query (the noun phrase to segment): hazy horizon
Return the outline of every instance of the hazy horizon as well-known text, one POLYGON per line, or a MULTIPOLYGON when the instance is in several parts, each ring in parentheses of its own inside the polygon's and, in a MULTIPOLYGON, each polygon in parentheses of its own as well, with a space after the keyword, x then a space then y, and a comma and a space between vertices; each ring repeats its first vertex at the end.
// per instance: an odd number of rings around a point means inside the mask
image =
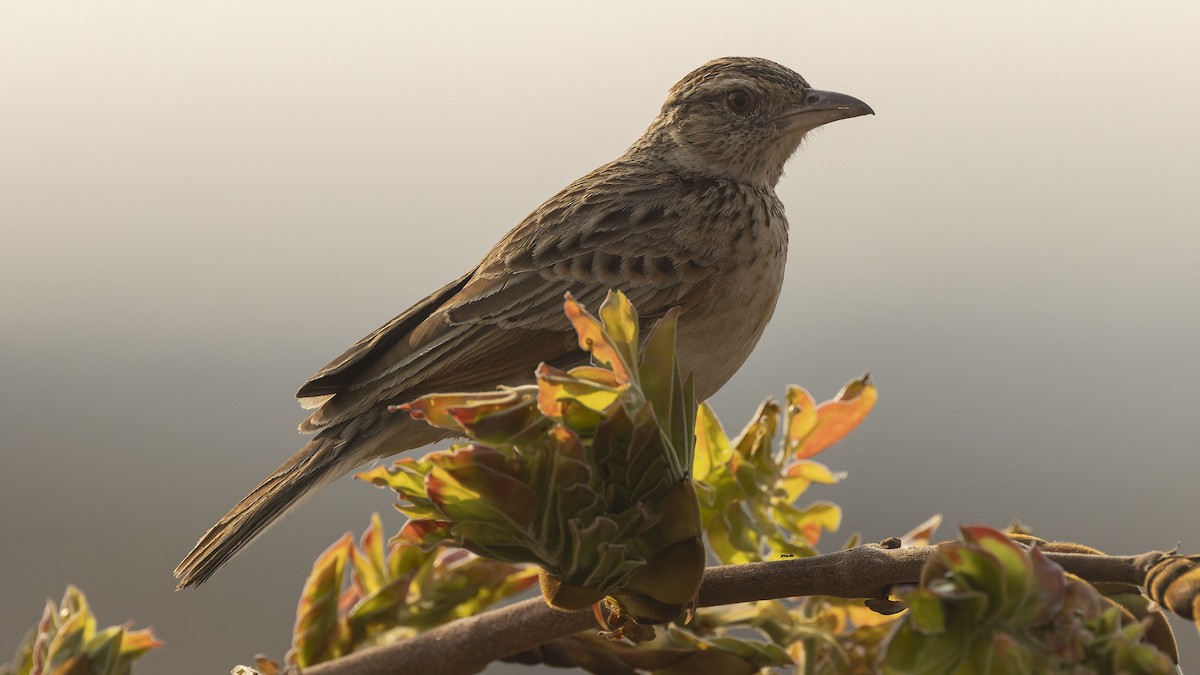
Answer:
MULTIPOLYGON (((831 549, 857 530, 869 541, 900 534, 938 512, 947 538, 957 523, 1025 521, 1042 537, 1074 539, 1116 554, 1200 544, 1194 497, 1200 289, 1200 141, 1198 5, 1170 1, 1139 11, 1121 3, 1007 3, 990 7, 941 3, 607 3, 603 10, 559 3, 414 5, 373 1, 346 5, 49 1, 0 7, 0 221, 5 229, 0 254, 0 428, 4 429, 0 483, 0 663, 68 582, 82 586, 102 624, 152 625, 169 646, 141 661, 135 672, 224 672, 260 652, 283 658, 302 581, 317 554, 346 530, 363 531, 373 510, 399 525, 387 493, 344 479, 285 519, 200 589, 175 594, 170 571, 203 531, 301 443, 293 428, 304 416, 290 395, 304 379, 363 335, 470 267, 507 230, 571 180, 621 154, 654 117, 670 85, 704 61, 726 55, 766 56, 799 71, 816 87, 852 94, 874 106, 877 116, 840 122, 810 136, 777 188, 792 221, 789 267, 777 313, 751 360, 712 402, 728 431, 739 429, 761 399, 797 382, 824 400, 865 369, 874 373, 881 401, 862 429, 822 459, 849 479, 813 495, 842 505, 845 526, 824 543, 831 549)), ((1193 625, 1175 622, 1186 669, 1200 662, 1200 639, 1193 625)))

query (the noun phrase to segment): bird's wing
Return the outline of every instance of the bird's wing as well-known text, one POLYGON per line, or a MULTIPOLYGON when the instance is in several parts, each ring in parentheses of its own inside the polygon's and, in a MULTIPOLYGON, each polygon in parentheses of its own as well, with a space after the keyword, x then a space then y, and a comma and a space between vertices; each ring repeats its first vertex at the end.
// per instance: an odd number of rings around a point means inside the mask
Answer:
POLYGON ((447 299, 463 289, 475 271, 474 269, 423 299, 401 314, 363 338, 311 377, 300 387, 295 396, 302 401, 335 394, 352 382, 361 367, 406 335, 445 303, 447 299))
POLYGON ((659 208, 635 212, 598 204, 560 216, 569 221, 558 226, 526 222, 509 234, 466 279, 447 286, 364 340, 344 356, 309 382, 324 382, 323 388, 304 386, 299 394, 331 395, 300 428, 312 432, 350 418, 380 404, 402 402, 433 391, 460 391, 527 382, 540 361, 566 366, 585 361, 562 309, 563 295, 569 291, 583 304, 596 310, 610 288, 624 290, 646 322, 676 306, 689 307, 702 302, 709 290, 704 262, 673 241, 680 225, 676 216, 659 208), (654 241, 654 256, 629 241, 632 234, 639 242, 654 241), (539 236, 524 236, 532 228, 539 236))

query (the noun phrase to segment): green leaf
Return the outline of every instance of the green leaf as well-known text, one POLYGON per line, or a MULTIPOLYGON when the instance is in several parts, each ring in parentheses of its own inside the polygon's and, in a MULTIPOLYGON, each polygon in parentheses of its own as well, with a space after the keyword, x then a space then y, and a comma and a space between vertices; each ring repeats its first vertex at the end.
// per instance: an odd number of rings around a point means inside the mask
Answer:
POLYGON ((297 612, 297 618, 293 634, 293 660, 296 665, 305 667, 343 655, 349 651, 348 633, 338 611, 338 605, 346 569, 354 544, 352 534, 348 533, 330 547, 314 562, 313 569, 306 582, 297 612))
POLYGON ((919 589, 905 595, 904 600, 908 604, 911 615, 909 619, 915 630, 925 635, 941 634, 946 628, 946 616, 942 604, 942 600, 939 596, 924 589, 919 589))
POLYGON ((695 460, 693 478, 698 481, 706 481, 717 467, 723 467, 732 457, 731 445, 712 409, 707 403, 700 403, 697 412, 695 434, 696 441, 695 460))
POLYGON ((999 563, 1004 578, 1003 589, 1003 603, 995 609, 995 617, 1002 620, 1011 618, 1019 612, 1030 597, 1033 583, 1033 569, 1025 549, 997 530, 983 526, 964 526, 960 528, 964 541, 990 554, 995 561, 999 563))

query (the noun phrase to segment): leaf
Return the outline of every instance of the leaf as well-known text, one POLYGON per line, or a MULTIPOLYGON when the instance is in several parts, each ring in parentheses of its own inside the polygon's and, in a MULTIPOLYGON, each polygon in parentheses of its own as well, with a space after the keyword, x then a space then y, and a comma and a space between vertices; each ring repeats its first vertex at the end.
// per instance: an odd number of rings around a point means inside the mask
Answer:
POLYGON ((788 501, 795 501, 811 483, 826 484, 835 484, 846 477, 846 472, 834 472, 824 465, 812 460, 801 460, 788 466, 784 473, 781 485, 786 492, 788 501))
POLYGON ((126 660, 131 661, 139 658, 151 650, 165 646, 165 643, 155 637, 151 629, 130 630, 127 628, 123 630, 121 644, 121 654, 126 660))
POLYGON ((108 675, 117 672, 121 659, 121 648, 123 631, 121 627, 113 626, 98 632, 86 643, 83 650, 87 655, 88 665, 92 673, 99 675, 108 675))
POLYGON ((424 420, 433 425, 459 432, 466 432, 474 438, 491 443, 504 443, 523 432, 540 418, 536 406, 537 388, 529 385, 520 387, 504 387, 494 392, 430 394, 388 410, 408 412, 414 419, 424 420))
POLYGON ((941 598, 935 594, 923 589, 918 589, 904 597, 909 607, 913 628, 922 634, 929 635, 941 633, 945 631, 946 618, 941 598))
MULTIPOLYGON (((596 413, 603 413, 623 396, 628 388, 628 384, 609 385, 600 378, 595 376, 586 379, 575 375, 575 371, 569 372, 560 370, 546 364, 541 364, 536 371, 538 386, 538 407, 544 415, 554 418, 566 417, 565 403, 575 402, 596 413)), ((578 370, 591 371, 587 367, 578 370)))
POLYGON ((624 383, 629 382, 631 378, 630 366, 598 320, 573 298, 568 292, 565 297, 564 310, 577 333, 579 347, 585 351, 590 352, 598 363, 609 367, 615 374, 619 382, 624 383))
POLYGON ((935 533, 937 528, 942 523, 942 516, 939 514, 935 514, 925 521, 901 537, 901 543, 902 547, 912 547, 929 545, 935 533))
POLYGON ((989 554, 999 563, 1004 576, 1004 604, 995 609, 1001 619, 1013 618, 1022 608, 1030 596, 1033 583, 1033 569, 1026 550, 999 531, 988 526, 960 526, 963 540, 978 547, 989 554))
POLYGON ((786 525, 790 528, 801 533, 809 544, 815 546, 820 538, 822 530, 835 531, 840 527, 841 517, 841 509, 835 504, 828 502, 818 501, 803 509, 798 510, 788 505, 779 505, 777 508, 783 516, 787 517, 786 525))
POLYGON ((537 495, 528 484, 523 464, 520 460, 511 459, 491 448, 473 444, 449 453, 436 453, 431 459, 434 468, 426 475, 425 486, 426 494, 448 520, 468 522, 495 522, 500 518, 519 526, 529 525, 537 512, 537 495))
POLYGON ((293 633, 293 648, 290 660, 301 668, 343 655, 348 652, 347 633, 339 615, 339 601, 347 564, 354 546, 352 533, 346 533, 343 537, 326 549, 314 563, 312 571, 306 581, 297 611, 297 617, 293 633))
POLYGON ((127 626, 111 626, 97 631, 97 621, 82 591, 74 585, 68 585, 59 607, 52 601, 47 601, 41 619, 22 641, 10 666, 0 666, 0 675, 127 675, 131 662, 151 649, 162 646, 149 629, 129 630, 127 626))
POLYGON ((966 660, 971 643, 967 637, 964 623, 946 622, 946 631, 927 635, 919 631, 913 623, 907 621, 898 624, 884 647, 885 654, 882 671, 885 675, 946 675, 959 672, 954 669, 966 660))
POLYGON ((711 407, 706 403, 700 403, 697 411, 695 431, 695 440, 696 444, 693 477, 696 481, 703 481, 708 479, 716 467, 723 467, 732 458, 732 450, 728 439, 711 407))
POLYGON ((360 588, 361 594, 365 596, 380 590, 386 583, 386 573, 384 547, 384 539, 381 522, 378 513, 372 515, 371 524, 361 537, 361 550, 355 547, 351 548, 351 564, 356 585, 360 588))
POLYGON ((670 423, 674 421, 660 417, 669 415, 674 403, 676 380, 677 375, 675 350, 678 308, 672 308, 651 331, 642 348, 639 372, 639 380, 645 396, 662 421, 670 423))
POLYGON ((639 330, 638 317, 632 305, 624 293, 619 290, 610 290, 600 308, 600 316, 604 329, 613 347, 619 352, 623 362, 630 366, 638 362, 639 330))
POLYGON ((877 391, 868 373, 860 378, 847 384, 835 398, 819 405, 816 410, 817 422, 813 425, 806 420, 797 424, 796 436, 789 434, 787 448, 798 459, 806 459, 822 452, 845 437, 867 416, 877 400, 877 391))
POLYGON ((1005 606, 1008 597, 1004 569, 1000 562, 991 554, 966 544, 950 543, 940 547, 939 552, 941 558, 953 575, 959 579, 967 589, 981 592, 987 601, 980 605, 977 612, 970 615, 971 619, 995 619, 997 615, 1005 606))
POLYGON ((815 401, 809 392, 803 388, 795 385, 787 387, 785 399, 787 408, 787 425, 785 442, 789 452, 795 453, 800 445, 812 432, 816 427, 819 420, 815 401))

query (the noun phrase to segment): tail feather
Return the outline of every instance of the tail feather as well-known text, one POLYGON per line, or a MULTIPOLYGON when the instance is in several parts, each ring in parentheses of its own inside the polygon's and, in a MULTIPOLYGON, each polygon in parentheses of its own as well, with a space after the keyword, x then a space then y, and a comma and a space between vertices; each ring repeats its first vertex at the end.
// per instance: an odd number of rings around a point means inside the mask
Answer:
POLYGON ((316 491, 350 471, 359 463, 348 456, 345 446, 348 441, 333 434, 322 434, 309 442, 287 460, 247 496, 218 521, 200 540, 174 571, 180 589, 200 584, 277 520, 298 506, 316 491))

